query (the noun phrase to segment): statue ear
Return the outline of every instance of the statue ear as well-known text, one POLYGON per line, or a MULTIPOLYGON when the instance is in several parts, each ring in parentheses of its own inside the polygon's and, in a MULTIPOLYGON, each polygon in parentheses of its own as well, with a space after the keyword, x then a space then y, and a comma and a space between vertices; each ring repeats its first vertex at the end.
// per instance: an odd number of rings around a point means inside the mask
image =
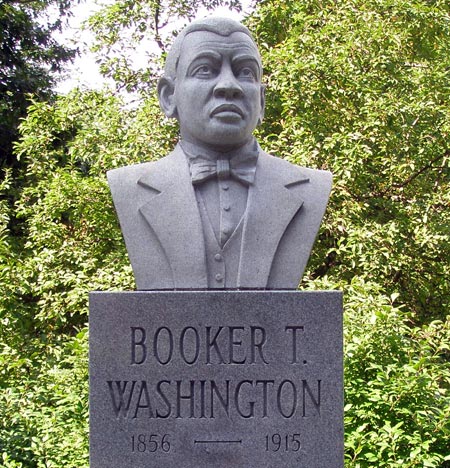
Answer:
POLYGON ((262 121, 264 117, 265 105, 265 96, 266 86, 265 84, 261 84, 260 89, 260 99, 261 111, 260 116, 258 120, 258 125, 261 125, 262 121))
POLYGON ((159 80, 157 88, 160 106, 163 111, 168 118, 177 118, 177 111, 175 102, 175 98, 174 94, 175 88, 174 79, 166 77, 163 77, 159 80))

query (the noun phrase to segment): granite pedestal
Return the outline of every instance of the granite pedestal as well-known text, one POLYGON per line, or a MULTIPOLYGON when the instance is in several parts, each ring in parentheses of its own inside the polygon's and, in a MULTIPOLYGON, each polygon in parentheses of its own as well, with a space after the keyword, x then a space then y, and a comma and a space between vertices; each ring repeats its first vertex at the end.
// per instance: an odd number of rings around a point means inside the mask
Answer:
POLYGON ((340 292, 254 291, 162 291, 158 292, 90 293, 90 468, 343 468, 342 296, 340 292))

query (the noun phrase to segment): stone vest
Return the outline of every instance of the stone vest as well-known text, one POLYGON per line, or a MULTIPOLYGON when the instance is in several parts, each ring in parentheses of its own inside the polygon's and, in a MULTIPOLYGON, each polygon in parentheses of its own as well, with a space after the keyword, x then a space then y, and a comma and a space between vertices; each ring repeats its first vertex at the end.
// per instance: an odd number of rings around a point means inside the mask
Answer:
POLYGON ((245 212, 234 231, 222 247, 218 241, 201 195, 197 196, 206 249, 206 264, 208 284, 208 288, 213 289, 238 288, 238 282, 242 236, 245 212))

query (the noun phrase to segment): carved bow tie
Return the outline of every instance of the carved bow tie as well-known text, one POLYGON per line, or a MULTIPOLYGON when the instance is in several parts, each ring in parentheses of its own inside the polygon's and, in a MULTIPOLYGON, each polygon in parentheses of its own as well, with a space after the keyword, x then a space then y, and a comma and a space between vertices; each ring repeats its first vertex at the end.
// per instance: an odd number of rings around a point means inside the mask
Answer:
POLYGON ((216 160, 208 159, 206 156, 200 155, 190 158, 190 168, 192 183, 194 185, 200 184, 207 180, 216 177, 220 180, 228 179, 231 177, 247 186, 252 184, 255 176, 257 156, 257 152, 252 153, 239 154, 230 158, 220 158, 216 160))

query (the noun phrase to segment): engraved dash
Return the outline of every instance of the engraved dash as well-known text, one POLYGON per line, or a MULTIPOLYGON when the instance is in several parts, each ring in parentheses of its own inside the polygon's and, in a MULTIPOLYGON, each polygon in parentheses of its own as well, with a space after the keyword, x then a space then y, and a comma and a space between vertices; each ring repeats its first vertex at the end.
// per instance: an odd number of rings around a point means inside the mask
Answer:
POLYGON ((194 440, 194 443, 197 444, 242 444, 242 440, 194 440))

